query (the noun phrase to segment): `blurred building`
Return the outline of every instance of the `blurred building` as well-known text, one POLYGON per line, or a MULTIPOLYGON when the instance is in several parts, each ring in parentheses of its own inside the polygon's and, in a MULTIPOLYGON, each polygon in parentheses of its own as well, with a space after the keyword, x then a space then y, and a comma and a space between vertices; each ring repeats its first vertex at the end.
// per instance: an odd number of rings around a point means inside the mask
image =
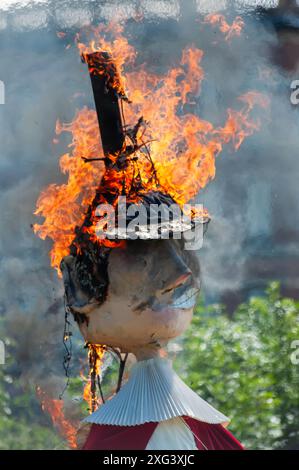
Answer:
POLYGON ((277 7, 265 10, 265 20, 268 24, 273 26, 276 32, 278 39, 278 45, 273 51, 273 61, 288 72, 296 72, 299 67, 299 2, 295 0, 279 0, 279 3, 277 7))

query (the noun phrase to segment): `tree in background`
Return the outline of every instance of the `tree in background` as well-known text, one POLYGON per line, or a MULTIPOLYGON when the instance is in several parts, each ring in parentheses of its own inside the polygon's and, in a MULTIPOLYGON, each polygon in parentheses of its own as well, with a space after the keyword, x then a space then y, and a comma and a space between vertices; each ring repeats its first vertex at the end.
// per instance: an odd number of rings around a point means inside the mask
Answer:
POLYGON ((299 303, 294 300, 281 297, 279 285, 274 282, 268 289, 264 297, 253 297, 247 303, 241 304, 230 319, 223 307, 217 306, 205 307, 201 304, 197 309, 192 325, 184 337, 183 352, 177 359, 176 364, 186 382, 207 401, 232 419, 230 429, 248 449, 299 449, 299 360, 299 356, 294 349, 294 341, 299 341, 299 303))

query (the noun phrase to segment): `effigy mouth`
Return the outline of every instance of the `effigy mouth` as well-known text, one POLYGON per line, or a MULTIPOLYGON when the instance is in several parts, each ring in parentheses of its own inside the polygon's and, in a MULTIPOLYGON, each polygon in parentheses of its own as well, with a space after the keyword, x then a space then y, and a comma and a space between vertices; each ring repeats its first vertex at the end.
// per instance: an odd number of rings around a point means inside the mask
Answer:
POLYGON ((176 287, 173 291, 168 293, 167 297, 163 300, 163 296, 160 296, 152 305, 153 310, 158 311, 156 310, 168 309, 189 310, 194 308, 196 304, 198 295, 200 291, 200 287, 196 286, 192 278, 190 278, 189 282, 176 287))
POLYGON ((176 297, 173 302, 171 306, 172 308, 179 309, 191 309, 195 307, 197 302, 197 298, 200 291, 200 288, 190 287, 188 288, 180 289, 179 287, 176 297))

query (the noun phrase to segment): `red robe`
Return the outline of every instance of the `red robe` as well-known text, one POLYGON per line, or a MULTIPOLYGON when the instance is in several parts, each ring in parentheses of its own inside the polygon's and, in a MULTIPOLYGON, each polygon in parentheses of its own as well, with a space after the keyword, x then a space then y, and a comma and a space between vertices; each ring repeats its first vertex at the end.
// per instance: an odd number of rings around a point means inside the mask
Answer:
MULTIPOLYGON (((152 422, 134 426, 124 426, 102 425, 93 424, 85 444, 82 450, 145 450, 156 428, 159 423, 152 422)), ((226 429, 220 424, 208 424, 189 417, 184 417, 184 420, 193 433, 197 450, 245 450, 240 442, 226 429)))

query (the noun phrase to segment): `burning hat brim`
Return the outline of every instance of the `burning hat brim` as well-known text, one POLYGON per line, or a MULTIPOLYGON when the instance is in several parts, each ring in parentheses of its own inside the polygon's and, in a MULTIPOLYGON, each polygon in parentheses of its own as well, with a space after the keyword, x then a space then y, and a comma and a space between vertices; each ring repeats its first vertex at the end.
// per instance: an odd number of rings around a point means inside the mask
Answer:
POLYGON ((179 238, 184 233, 197 230, 201 230, 205 231, 210 220, 208 217, 203 218, 196 218, 191 221, 191 223, 182 220, 162 221, 158 223, 149 225, 140 225, 133 227, 129 225, 125 227, 116 227, 113 229, 107 229, 105 232, 105 237, 110 240, 137 240, 135 239, 148 240, 164 239, 179 238))
POLYGON ((187 216, 168 194, 163 193, 159 191, 152 191, 147 193, 142 194, 138 203, 127 202, 125 206, 126 212, 124 213, 118 210, 117 215, 117 220, 115 226, 108 225, 103 231, 101 235, 110 240, 135 240, 137 239, 148 240, 180 238, 180 235, 186 232, 198 230, 204 230, 209 223, 210 219, 207 215, 195 214, 187 216), (141 206, 144 212, 141 220, 136 216, 136 212, 139 213, 141 206), (176 213, 172 212, 175 205, 176 213), (133 212, 129 215, 131 208, 133 208, 133 212))

